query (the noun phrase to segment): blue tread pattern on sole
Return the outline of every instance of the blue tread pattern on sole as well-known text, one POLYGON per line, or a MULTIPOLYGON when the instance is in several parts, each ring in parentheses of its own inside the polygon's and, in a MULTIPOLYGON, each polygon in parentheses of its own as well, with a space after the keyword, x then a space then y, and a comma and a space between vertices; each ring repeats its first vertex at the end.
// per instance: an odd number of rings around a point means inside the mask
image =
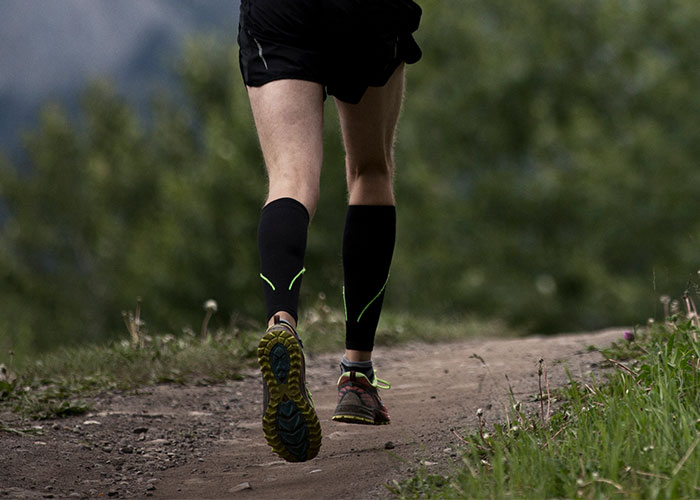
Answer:
POLYGON ((306 389, 301 387, 303 378, 303 353, 297 340, 292 334, 285 331, 274 330, 269 332, 261 339, 258 349, 258 359, 263 375, 263 380, 269 395, 269 400, 263 418, 263 430, 268 443, 278 455, 288 461, 296 462, 308 460, 316 456, 321 445, 321 428, 312 403, 306 399, 306 389))

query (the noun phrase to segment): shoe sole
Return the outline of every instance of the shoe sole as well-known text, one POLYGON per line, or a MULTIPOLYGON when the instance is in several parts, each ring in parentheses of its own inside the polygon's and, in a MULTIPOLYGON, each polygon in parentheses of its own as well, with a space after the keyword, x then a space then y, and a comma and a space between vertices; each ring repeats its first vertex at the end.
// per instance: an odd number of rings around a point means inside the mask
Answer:
POLYGON ((379 421, 379 422, 369 418, 353 415, 335 415, 331 418, 334 421, 353 424, 376 425, 386 425, 390 424, 390 421, 379 421))
POLYGON ((266 333, 261 340, 258 347, 258 360, 269 395, 269 401, 263 417, 263 431, 267 442, 280 457, 291 462, 303 462, 313 458, 317 455, 321 445, 321 427, 313 405, 309 403, 300 389, 300 382, 302 367, 302 350, 296 338, 286 330, 273 330, 266 333))

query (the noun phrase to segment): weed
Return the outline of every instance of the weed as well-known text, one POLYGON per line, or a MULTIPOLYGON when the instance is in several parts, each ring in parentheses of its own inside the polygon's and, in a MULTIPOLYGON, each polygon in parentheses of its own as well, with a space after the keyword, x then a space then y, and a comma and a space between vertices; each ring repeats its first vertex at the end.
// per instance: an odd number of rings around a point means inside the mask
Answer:
POLYGON ((205 334, 203 338, 190 330, 179 336, 168 334, 150 336, 145 328, 139 298, 135 312, 122 313, 129 333, 129 338, 106 345, 64 349, 44 356, 24 367, 20 373, 0 378, 0 405, 23 415, 37 419, 57 418, 88 412, 91 406, 83 400, 105 390, 131 390, 146 385, 162 383, 211 383, 240 378, 240 370, 251 367, 257 344, 257 334, 247 333, 234 326, 228 331, 208 332, 207 323, 215 309, 208 301, 205 305, 206 314, 202 329, 205 334))
POLYGON ((391 486, 391 491, 403 498, 453 498, 467 495, 476 498, 552 498, 605 498, 619 495, 625 498, 670 497, 691 498, 700 495, 700 421, 697 416, 700 405, 700 351, 697 340, 698 327, 693 301, 685 295, 684 302, 687 314, 681 314, 671 300, 665 303, 673 314, 665 324, 654 324, 646 331, 627 332, 621 341, 602 351, 615 370, 606 383, 596 386, 570 379, 569 385, 556 393, 565 403, 547 419, 543 401, 547 396, 544 365, 540 363, 539 416, 522 414, 519 403, 513 401, 504 424, 496 424, 489 433, 481 414, 477 431, 463 438, 455 432, 462 442, 463 467, 452 476, 441 481, 422 472, 405 482, 391 486))

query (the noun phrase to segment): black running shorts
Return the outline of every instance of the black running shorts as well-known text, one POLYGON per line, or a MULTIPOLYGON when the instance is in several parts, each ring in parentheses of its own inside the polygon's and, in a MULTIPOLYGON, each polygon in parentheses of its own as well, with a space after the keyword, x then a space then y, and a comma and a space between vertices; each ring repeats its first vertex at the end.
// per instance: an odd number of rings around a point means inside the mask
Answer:
POLYGON ((383 86, 401 63, 415 63, 421 58, 421 50, 411 34, 417 30, 422 10, 413 0, 241 0, 238 39, 240 50, 240 65, 245 85, 257 87, 274 80, 295 79, 316 82, 324 86, 326 92, 347 103, 358 103, 368 86, 383 86))

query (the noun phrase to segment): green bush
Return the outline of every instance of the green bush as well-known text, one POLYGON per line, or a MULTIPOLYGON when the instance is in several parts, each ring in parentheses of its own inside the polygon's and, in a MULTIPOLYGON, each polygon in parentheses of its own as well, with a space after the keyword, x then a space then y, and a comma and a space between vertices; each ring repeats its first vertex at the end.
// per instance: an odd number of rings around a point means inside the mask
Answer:
MULTIPOLYGON (((473 314, 504 320, 526 331, 551 332, 640 322, 638 311, 662 312, 655 297, 685 287, 696 268, 700 223, 697 116, 700 111, 700 74, 695 69, 700 46, 700 6, 697 2, 552 0, 533 2, 423 0, 423 24, 416 35, 424 50, 423 60, 408 69, 406 104, 397 139, 398 246, 385 304, 388 311, 424 316, 473 314)), ((45 107, 39 128, 27 135, 28 169, 0 160, 0 198, 10 214, 0 228, 0 353, 14 347, 18 355, 62 344, 92 342, 114 337, 122 327, 120 313, 141 296, 152 328, 175 333, 200 321, 203 301, 213 297, 220 303, 219 327, 235 315, 258 319, 263 315, 255 240, 258 215, 265 196, 265 173, 234 48, 206 38, 188 44, 179 67, 184 97, 176 99, 159 92, 148 110, 135 110, 106 83, 94 83, 85 92, 82 108, 73 120, 58 104, 45 107)), ((331 307, 340 309, 342 277, 339 261, 345 200, 343 153, 333 105, 328 105, 322 197, 309 235, 302 308, 324 292, 331 307)))

